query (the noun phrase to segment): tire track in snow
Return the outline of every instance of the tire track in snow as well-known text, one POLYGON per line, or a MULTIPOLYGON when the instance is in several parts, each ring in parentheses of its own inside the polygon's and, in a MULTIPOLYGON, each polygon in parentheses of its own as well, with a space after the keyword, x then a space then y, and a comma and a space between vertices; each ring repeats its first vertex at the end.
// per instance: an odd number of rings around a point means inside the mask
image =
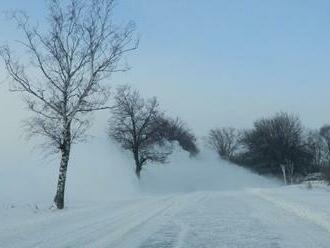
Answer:
POLYGON ((161 228, 161 224, 166 223, 180 210, 188 204, 188 206, 201 200, 203 194, 193 194, 171 195, 169 196, 140 199, 123 204, 122 207, 113 209, 112 205, 85 209, 81 211, 73 211, 69 210, 64 212, 46 213, 39 216, 35 219, 29 219, 19 225, 12 226, 0 235, 1 238, 0 247, 13 248, 64 247, 69 248, 96 247, 132 247, 123 245, 128 243, 136 245, 133 241, 137 241, 141 243, 153 233, 161 228), (148 231, 141 235, 140 229, 148 231), (144 235, 149 233, 149 236, 144 235))
MULTIPOLYGON (((39 216, 35 219, 29 219, 19 225, 12 226, 8 229, 6 228, 0 232, 0 247, 26 248, 49 247, 92 247, 86 244, 102 238, 112 233, 117 226, 121 223, 125 224, 128 221, 138 217, 136 212, 142 209, 148 210, 152 207, 155 211, 167 206, 165 205, 157 207, 154 205, 167 200, 164 196, 156 199, 140 199, 136 201, 131 201, 124 204, 118 210, 118 206, 108 205, 100 207, 94 207, 86 209, 82 211, 70 211, 49 213, 39 216)), ((149 213, 143 212, 144 216, 149 213)))
MULTIPOLYGON (((180 230, 179 235, 178 235, 176 244, 174 248, 180 248, 184 246, 185 240, 185 239, 191 228, 191 227, 187 225, 184 221, 176 220, 175 222, 180 228, 180 230)), ((197 205, 204 201, 206 201, 210 196, 210 192, 199 192, 194 194, 199 194, 197 198, 195 198, 195 201, 193 205, 197 205)), ((192 204, 190 202, 190 208, 192 204)), ((185 211, 183 210, 181 209, 181 211, 185 211)))
POLYGON ((163 214, 171 208, 174 204, 173 199, 169 198, 168 199, 160 201, 155 202, 155 204, 150 206, 150 205, 141 213, 141 209, 135 209, 133 214, 128 219, 126 213, 124 213, 120 221, 111 226, 111 230, 110 234, 103 237, 103 239, 94 240, 91 244, 95 247, 126 247, 120 245, 128 239, 129 239, 130 235, 135 233, 139 229, 150 221, 159 216, 163 214))
MULTIPOLYGON (((96 221, 88 222, 78 223, 78 228, 73 231, 71 225, 69 230, 65 231, 61 231, 53 236, 33 247, 44 247, 45 244, 55 244, 59 247, 80 247, 117 247, 116 244, 120 240, 129 232, 146 222, 150 219, 164 211, 172 204, 169 198, 156 199, 141 202, 125 207, 119 211, 109 214, 105 212, 103 213, 95 213, 96 221), (68 238, 63 238, 64 236, 68 238)), ((111 208, 107 210, 110 212, 111 208)))
POLYGON ((193 227, 184 221, 180 219, 182 214, 187 210, 198 208, 200 203, 204 201, 208 198, 209 194, 206 192, 195 192, 187 194, 178 195, 174 197, 175 204, 171 207, 166 216, 162 217, 158 217, 153 220, 154 223, 150 225, 146 225, 139 235, 145 236, 143 237, 137 246, 135 242, 128 243, 131 245, 121 246, 122 247, 156 248, 160 247, 169 248, 182 248, 185 244, 185 240, 187 235, 193 227), (148 235, 144 234, 148 233, 148 235))

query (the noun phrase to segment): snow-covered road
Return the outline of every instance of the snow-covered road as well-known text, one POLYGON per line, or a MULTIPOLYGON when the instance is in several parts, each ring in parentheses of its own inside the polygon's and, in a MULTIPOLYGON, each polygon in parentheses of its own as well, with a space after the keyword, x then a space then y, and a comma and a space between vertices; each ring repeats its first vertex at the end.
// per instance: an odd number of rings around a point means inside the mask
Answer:
POLYGON ((317 193, 324 198, 330 194, 326 192, 296 188, 288 189, 252 189, 229 191, 211 191, 169 195, 160 197, 146 197, 138 199, 113 203, 72 208, 62 211, 37 210, 33 212, 27 209, 12 208, 1 211, 0 248, 49 247, 89 247, 93 248, 102 247, 152 248, 179 247, 183 248, 222 247, 266 248, 289 247, 305 248, 322 247, 326 248, 330 247, 329 211, 324 201, 330 202, 326 199, 318 203, 313 201, 308 202, 308 198, 313 197, 317 193), (299 193, 305 197, 304 203, 299 202, 299 193))

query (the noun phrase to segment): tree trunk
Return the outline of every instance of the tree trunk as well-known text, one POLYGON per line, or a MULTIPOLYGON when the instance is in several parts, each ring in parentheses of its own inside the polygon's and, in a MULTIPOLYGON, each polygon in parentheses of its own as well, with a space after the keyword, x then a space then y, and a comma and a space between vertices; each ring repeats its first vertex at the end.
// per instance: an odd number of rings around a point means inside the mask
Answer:
POLYGON ((285 185, 287 185, 286 170, 285 165, 280 164, 282 165, 280 165, 282 171, 283 177, 283 178, 285 185))
POLYGON ((137 155, 134 156, 135 160, 135 166, 136 164, 135 172, 138 179, 140 179, 141 175, 142 166, 139 159, 137 155))
POLYGON ((288 170, 290 179, 290 184, 293 184, 294 180, 294 165, 291 161, 288 166, 288 170))
POLYGON ((136 169, 135 172, 138 179, 140 179, 141 175, 141 169, 140 165, 136 165, 136 169))
POLYGON ((59 209, 63 209, 64 207, 65 186, 66 182, 66 177, 68 164, 70 156, 71 142, 70 128, 68 126, 68 128, 65 132, 63 144, 61 148, 61 160, 59 172, 58 182, 57 187, 57 191, 55 196, 54 201, 55 206, 59 209))
POLYGON ((133 151, 135 164, 136 168, 135 166, 135 172, 138 179, 140 179, 141 175, 142 166, 139 156, 139 151, 138 147, 135 147, 133 151))

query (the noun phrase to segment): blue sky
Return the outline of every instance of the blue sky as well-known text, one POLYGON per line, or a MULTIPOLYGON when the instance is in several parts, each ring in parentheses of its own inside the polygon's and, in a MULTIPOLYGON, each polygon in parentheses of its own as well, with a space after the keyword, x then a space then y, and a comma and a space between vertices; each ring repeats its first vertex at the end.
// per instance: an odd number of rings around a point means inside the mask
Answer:
POLYGON ((136 22, 141 34, 141 45, 137 55, 130 61, 134 69, 125 76, 148 94, 157 94, 170 112, 182 116, 201 134, 211 127, 225 125, 244 127, 250 126, 255 119, 281 110, 298 113, 304 121, 306 125, 315 128, 330 121, 329 108, 326 101, 330 87, 329 81, 330 35, 330 1, 228 1, 209 0, 205 1, 131 1, 121 6, 136 22))
MULTIPOLYGON (((135 20, 140 38, 140 49, 126 58, 132 68, 129 72, 114 77, 112 84, 130 83, 140 89, 145 96, 158 96, 162 106, 170 115, 179 116, 187 122, 198 135, 205 135, 210 127, 231 125, 240 128, 249 127, 258 118, 270 115, 278 111, 287 111, 299 114, 307 127, 317 128, 326 123, 330 123, 330 107, 327 100, 330 90, 330 78, 329 74, 330 62, 330 1, 294 0, 249 0, 209 0, 205 1, 189 0, 118 0, 118 5, 115 13, 118 20, 135 20)), ((45 4, 43 0, 26 1, 22 0, 2 1, 0 6, 2 10, 22 8, 26 10, 34 19, 41 19, 45 14, 45 4)), ((0 21, 0 27, 2 34, 1 40, 10 42, 18 37, 14 28, 5 21, 0 21)))

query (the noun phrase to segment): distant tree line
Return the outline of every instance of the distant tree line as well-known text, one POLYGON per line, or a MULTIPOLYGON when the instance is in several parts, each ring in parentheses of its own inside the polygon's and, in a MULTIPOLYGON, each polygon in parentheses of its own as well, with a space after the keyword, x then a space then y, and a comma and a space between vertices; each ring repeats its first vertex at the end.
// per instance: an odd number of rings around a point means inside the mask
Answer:
POLYGON ((268 118, 263 118, 254 122, 253 128, 246 130, 237 130, 231 127, 214 129, 209 132, 208 141, 209 145, 218 153, 221 158, 251 169, 260 174, 272 175, 283 178, 284 184, 293 183, 306 176, 312 173, 322 172, 325 177, 328 173, 330 161, 330 126, 325 126, 318 130, 309 130, 303 127, 301 120, 295 115, 282 112, 268 118))

